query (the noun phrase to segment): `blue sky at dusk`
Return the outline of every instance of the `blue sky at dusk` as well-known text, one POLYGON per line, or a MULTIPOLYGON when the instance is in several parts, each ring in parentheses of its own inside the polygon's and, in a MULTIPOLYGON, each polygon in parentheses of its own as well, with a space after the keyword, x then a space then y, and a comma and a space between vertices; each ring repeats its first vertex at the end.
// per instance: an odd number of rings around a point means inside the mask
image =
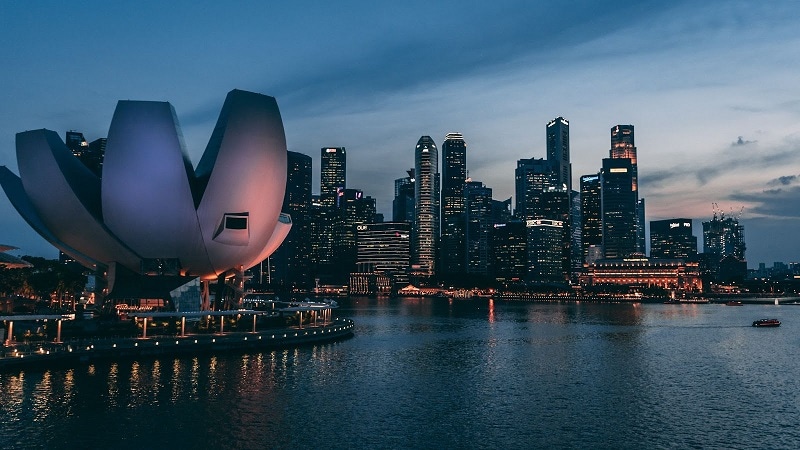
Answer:
MULTIPOLYGON (((447 132, 462 132, 468 145, 467 165, 471 177, 493 188, 496 200, 513 196, 513 172, 518 158, 545 157, 545 124, 557 115, 569 119, 574 186, 582 174, 597 173, 610 147, 609 129, 615 124, 634 124, 639 158, 640 193, 647 201, 647 221, 681 216, 694 219, 695 233, 702 245, 701 221, 711 218, 712 201, 728 214, 743 210, 748 264, 800 261, 800 26, 800 5, 794 2, 705 1, 542 2, 497 0, 490 2, 258 2, 0 2, 0 93, 0 163, 17 173, 14 141, 16 132, 41 128, 82 131, 89 141, 106 135, 118 99, 169 101, 176 109, 189 153, 196 164, 203 152, 227 91, 238 88, 275 96, 281 109, 289 148, 314 158, 314 192, 318 192, 319 153, 322 146, 347 146, 348 185, 376 198, 379 210, 390 220, 394 181, 413 165, 413 149, 420 135, 431 135, 439 146, 447 132)), ((3 194, 0 198, 0 243, 19 246, 17 253, 56 257, 57 251, 31 231, 3 194)))

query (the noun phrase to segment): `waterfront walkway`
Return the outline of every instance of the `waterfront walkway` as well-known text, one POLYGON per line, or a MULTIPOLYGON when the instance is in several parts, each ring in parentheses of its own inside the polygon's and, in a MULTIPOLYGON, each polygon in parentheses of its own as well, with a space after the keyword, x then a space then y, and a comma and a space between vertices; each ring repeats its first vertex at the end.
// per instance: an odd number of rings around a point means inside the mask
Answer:
POLYGON ((231 351, 264 350, 335 341, 352 336, 354 324, 350 319, 336 318, 335 320, 314 326, 276 328, 250 332, 231 332, 207 334, 193 333, 182 333, 182 335, 152 335, 144 337, 88 338, 55 342, 13 342, 0 348, 0 370, 15 370, 28 367, 47 367, 60 364, 83 364, 97 360, 133 357, 162 355, 167 356, 231 351))

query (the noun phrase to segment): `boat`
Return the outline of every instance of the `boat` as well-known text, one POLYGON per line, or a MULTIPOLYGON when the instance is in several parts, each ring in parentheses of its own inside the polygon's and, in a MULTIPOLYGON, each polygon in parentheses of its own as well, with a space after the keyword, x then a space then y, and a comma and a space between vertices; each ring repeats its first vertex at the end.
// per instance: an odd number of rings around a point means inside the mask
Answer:
POLYGON ((780 321, 776 319, 761 319, 753 321, 752 326, 755 327, 777 327, 781 325, 780 321))
POLYGON ((741 301, 733 300, 729 301, 727 301, 726 304, 728 306, 742 306, 743 304, 741 301))

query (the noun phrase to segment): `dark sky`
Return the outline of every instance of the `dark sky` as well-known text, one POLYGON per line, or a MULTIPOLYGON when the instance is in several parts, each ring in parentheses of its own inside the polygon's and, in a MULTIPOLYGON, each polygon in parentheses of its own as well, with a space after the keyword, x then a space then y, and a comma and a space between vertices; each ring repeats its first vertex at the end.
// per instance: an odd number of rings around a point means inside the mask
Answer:
MULTIPOLYGON (((609 129, 616 124, 634 124, 639 157, 640 190, 647 202, 647 220, 677 217, 694 218, 695 234, 701 236, 700 221, 710 219, 713 202, 729 214, 740 214, 745 227, 748 264, 800 261, 800 138, 798 125, 800 117, 800 7, 794 2, 705 1, 544 2, 503 0, 488 2, 279 2, 144 1, 136 2, 0 2, 0 91, 0 163, 16 171, 14 133, 30 129, 79 130, 90 140, 106 135, 117 99, 170 101, 175 107, 194 163, 200 159, 227 91, 238 88, 275 96, 282 111, 289 149, 313 156, 317 191, 320 146, 348 147, 348 184, 376 198, 379 210, 391 217, 392 182, 413 165, 413 148, 420 135, 431 135, 440 146, 446 132, 462 132, 468 144, 468 166, 471 177, 492 187, 497 200, 513 195, 513 171, 518 158, 545 157, 545 124, 559 115, 570 121, 574 185, 580 175, 597 172, 609 148, 609 129)), ((55 257, 56 251, 29 229, 4 196, 0 196, 0 243, 22 247, 16 253, 55 257)))

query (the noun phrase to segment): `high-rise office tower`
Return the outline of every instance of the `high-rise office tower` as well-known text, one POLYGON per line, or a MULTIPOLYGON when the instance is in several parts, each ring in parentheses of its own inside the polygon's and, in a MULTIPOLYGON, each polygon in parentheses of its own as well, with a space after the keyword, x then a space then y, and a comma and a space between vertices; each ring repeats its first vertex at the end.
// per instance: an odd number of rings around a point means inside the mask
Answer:
POLYGON ((349 292, 353 295, 391 294, 408 285, 409 279, 408 275, 410 264, 410 222, 383 222, 372 224, 362 224, 357 226, 357 259, 356 270, 350 273, 349 292))
POLYGON ((490 251, 490 229, 492 225, 492 189, 484 186, 482 182, 470 181, 464 187, 465 218, 464 249, 463 254, 465 258, 464 262, 465 272, 470 274, 487 275, 491 272, 490 251))
POLYGON ((415 213, 413 231, 413 256, 412 271, 423 276, 431 276, 435 275, 436 250, 439 232, 439 189, 438 150, 434 141, 428 136, 422 136, 418 141, 415 148, 415 213))
POLYGON ((461 133, 448 133, 442 146, 441 203, 440 272, 446 274, 459 274, 465 272, 465 201, 464 190, 467 177, 466 162, 466 144, 461 133))
POLYGON ((495 224, 492 230, 493 268, 494 276, 496 280, 508 283, 526 281, 528 273, 527 252, 527 233, 526 222, 518 219, 505 223, 495 224))
POLYGON ((415 184, 414 169, 412 168, 407 171, 408 176, 403 178, 399 178, 395 180, 392 222, 413 222, 414 212, 414 196, 415 184))
POLYGON ((270 275, 270 281, 280 283, 286 286, 310 287, 313 281, 310 264, 312 259, 311 238, 312 166, 312 157, 298 152, 287 151, 287 184, 282 208, 282 212, 289 214, 292 219, 292 228, 280 247, 271 255, 268 267, 273 271, 270 275))
POLYGON ((100 178, 102 174, 102 166, 107 142, 107 138, 99 138, 89 143, 89 150, 88 154, 83 161, 88 168, 100 178))
POLYGON ((601 203, 601 191, 600 174, 593 174, 581 176, 580 181, 581 221, 581 241, 583 262, 587 263, 591 263, 598 257, 602 257, 602 226, 601 203))
POLYGON ((67 131, 65 137, 65 144, 75 157, 79 160, 97 176, 101 176, 102 163, 105 150, 106 138, 98 139, 89 144, 82 133, 74 131, 67 131))
POLYGON ((561 116, 549 121, 546 128, 547 138, 547 160, 551 163, 557 174, 557 187, 565 190, 569 193, 572 189, 572 179, 570 157, 569 132, 569 122, 561 116))
POLYGON ((650 221, 650 258, 681 259, 687 260, 697 257, 697 237, 693 235, 692 228, 692 220, 685 218, 679 218, 675 219, 650 221))
POLYGON ((632 189, 632 180, 633 172, 631 159, 626 158, 604 158, 601 174, 601 212, 603 251, 605 258, 627 258, 637 253, 637 225, 638 221, 636 193, 632 189))
POLYGON ((571 237, 570 248, 570 263, 571 279, 577 279, 583 269, 583 248, 581 240, 582 226, 582 208, 580 192, 573 190, 570 194, 570 233, 571 237))
POLYGON ((550 189, 542 193, 542 199, 538 219, 544 219, 555 220, 561 222, 562 237, 562 241, 559 246, 562 252, 561 258, 563 279, 568 279, 571 272, 571 243, 572 241, 570 223, 570 197, 568 192, 563 189, 550 189))
POLYGON ((558 186, 557 176, 552 163, 548 160, 532 158, 518 160, 515 175, 516 208, 515 214, 518 218, 525 219, 541 218, 541 198, 543 192, 558 186))
POLYGON ((526 221, 527 233, 527 247, 528 281, 537 283, 558 282, 565 282, 563 257, 564 253, 563 245, 564 225, 562 221, 546 219, 532 219, 526 221))
POLYGON ((82 133, 74 131, 67 131, 65 138, 65 143, 67 147, 71 151, 73 155, 80 159, 83 154, 88 150, 89 145, 82 133))
POLYGON ((369 265, 371 270, 379 272, 389 272, 403 277, 407 280, 407 274, 410 264, 410 224, 406 222, 382 222, 384 223, 364 224, 357 226, 357 265, 369 265))
POLYGON ((644 255, 645 253, 645 219, 644 200, 639 198, 638 187, 638 174, 637 151, 634 138, 634 125, 617 125, 611 129, 611 141, 610 158, 615 159, 629 159, 631 162, 631 188, 634 194, 634 199, 637 219, 634 225, 635 229, 635 243, 636 247, 635 252, 644 255))
POLYGON ((639 198, 637 205, 637 222, 636 226, 637 246, 637 252, 643 256, 647 254, 646 249, 645 222, 645 198, 639 198))
POLYGON ((502 201, 498 200, 492 200, 492 224, 501 224, 509 222, 512 218, 511 209, 512 200, 510 196, 508 199, 502 201))
POLYGON ((310 262, 311 273, 313 277, 319 277, 324 265, 325 259, 330 259, 330 244, 329 240, 324 232, 327 226, 324 222, 326 213, 330 209, 323 205, 320 196, 316 194, 312 194, 309 215, 309 220, 311 261, 310 262))
POLYGON ((316 234, 312 237, 316 242, 316 271, 318 276, 326 282, 340 282, 334 279, 340 271, 341 266, 335 261, 334 248, 337 242, 336 234, 342 227, 343 215, 338 207, 339 193, 343 192, 346 187, 346 152, 344 147, 322 147, 321 153, 319 206, 313 206, 316 234))
POLYGON ((323 147, 321 150, 320 197, 324 204, 330 206, 334 206, 338 190, 346 188, 346 154, 345 147, 323 147))
POLYGON ((611 129, 611 143, 610 158, 619 159, 630 159, 633 171, 631 175, 632 189, 634 192, 638 192, 637 150, 634 141, 634 125, 617 125, 611 129))
POLYGON ((357 189, 341 189, 338 194, 337 204, 340 205, 336 209, 340 218, 337 222, 334 232, 333 253, 334 271, 342 282, 346 279, 347 274, 355 268, 357 249, 356 239, 358 226, 375 222, 376 210, 376 203, 374 198, 364 195, 362 191, 357 189))

